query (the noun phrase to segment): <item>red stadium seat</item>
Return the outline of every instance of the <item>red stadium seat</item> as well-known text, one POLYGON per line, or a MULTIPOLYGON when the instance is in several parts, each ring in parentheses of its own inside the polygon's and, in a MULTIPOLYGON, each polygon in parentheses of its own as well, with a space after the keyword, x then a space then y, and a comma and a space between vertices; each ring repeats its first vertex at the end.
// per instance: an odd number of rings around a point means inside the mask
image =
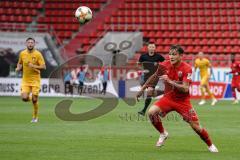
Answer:
POLYGON ((163 50, 163 53, 167 53, 169 45, 174 43, 178 43, 184 46, 189 53, 196 53, 200 50, 213 53, 214 52, 220 53, 221 49, 225 53, 238 53, 240 42, 238 39, 240 27, 237 23, 239 21, 240 11, 239 3, 230 1, 209 1, 197 0, 189 1, 171 0, 167 1, 155 0, 126 0, 111 8, 111 7, 101 10, 104 4, 110 5, 114 2, 109 2, 105 0, 75 0, 71 3, 66 0, 48 0, 44 1, 38 0, 34 0, 30 2, 25 0, 21 1, 12 1, 0 1, 0 22, 17 23, 24 23, 28 24, 39 15, 42 15, 43 11, 41 10, 45 10, 45 15, 38 17, 37 22, 39 24, 46 24, 53 27, 58 33, 61 39, 71 38, 73 32, 83 33, 75 18, 71 18, 74 13, 74 9, 78 6, 83 4, 90 7, 93 11, 101 11, 94 14, 97 18, 100 12, 108 12, 107 16, 102 18, 95 27, 95 31, 88 35, 89 41, 95 42, 99 35, 98 32, 101 33, 112 28, 116 31, 135 31, 135 27, 129 26, 129 24, 135 24, 141 26, 140 32, 143 32, 144 40, 154 40, 158 45, 157 51, 163 50))
POLYGON ((10 22, 15 22, 15 16, 11 15, 8 20, 10 22))
POLYGON ((31 16, 26 16, 25 19, 26 17, 25 21, 26 23, 30 23, 32 20, 31 16))

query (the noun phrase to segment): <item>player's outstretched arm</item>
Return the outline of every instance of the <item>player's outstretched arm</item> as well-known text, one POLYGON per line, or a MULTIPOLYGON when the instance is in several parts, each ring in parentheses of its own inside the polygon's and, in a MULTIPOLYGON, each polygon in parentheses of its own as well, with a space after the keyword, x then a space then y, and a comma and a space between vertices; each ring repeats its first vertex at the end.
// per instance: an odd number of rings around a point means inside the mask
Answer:
POLYGON ((148 87, 155 87, 157 84, 159 80, 159 77, 166 74, 167 72, 167 70, 165 66, 161 64, 158 64, 158 67, 155 73, 151 76, 150 76, 143 86, 142 88, 145 89, 148 87))
POLYGON ((233 70, 232 70, 228 72, 226 72, 226 75, 231 74, 233 74, 233 70))
POLYGON ((160 64, 159 65, 157 71, 151 76, 150 76, 143 86, 142 86, 140 91, 137 93, 136 97, 137 101, 140 96, 141 98, 141 96, 144 92, 145 89, 149 87, 155 87, 158 82, 159 78, 161 75, 165 75, 166 73, 166 69, 167 71, 166 67, 160 64))
POLYGON ((137 94, 136 97, 137 101, 139 101, 138 98, 141 97, 144 92, 145 89, 149 87, 154 87, 157 83, 159 79, 158 76, 159 78, 157 71, 151 76, 150 76, 143 86, 142 86, 140 90, 137 94))
POLYGON ((158 77, 156 73, 155 73, 150 77, 149 77, 147 81, 145 83, 141 88, 139 92, 138 92, 136 96, 136 100, 139 101, 139 99, 138 98, 142 96, 144 92, 145 89, 149 87, 154 87, 153 83, 152 82, 158 81, 158 77))

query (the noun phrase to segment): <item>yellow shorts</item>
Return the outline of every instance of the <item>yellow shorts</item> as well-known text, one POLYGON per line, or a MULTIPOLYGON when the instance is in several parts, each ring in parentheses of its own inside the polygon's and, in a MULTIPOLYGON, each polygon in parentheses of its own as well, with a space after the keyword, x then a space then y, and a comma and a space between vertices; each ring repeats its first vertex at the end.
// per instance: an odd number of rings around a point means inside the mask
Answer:
POLYGON ((201 78, 200 85, 208 85, 209 81, 209 76, 207 75, 205 76, 204 76, 201 78))
POLYGON ((38 86, 32 86, 26 85, 22 85, 21 88, 21 93, 28 93, 28 94, 32 93, 32 95, 34 95, 38 96, 40 91, 40 87, 38 86))

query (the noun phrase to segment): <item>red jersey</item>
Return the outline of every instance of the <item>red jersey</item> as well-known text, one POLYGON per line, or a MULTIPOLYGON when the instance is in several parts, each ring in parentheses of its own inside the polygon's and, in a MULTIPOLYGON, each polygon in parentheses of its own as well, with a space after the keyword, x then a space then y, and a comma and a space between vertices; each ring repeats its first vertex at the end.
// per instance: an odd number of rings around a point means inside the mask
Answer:
MULTIPOLYGON (((167 71, 167 76, 168 74, 169 79, 174 81, 177 83, 182 84, 183 82, 187 82, 191 83, 192 81, 192 67, 188 64, 186 62, 182 62, 178 65, 180 66, 175 67, 169 62, 171 61, 166 61, 162 63, 161 64, 166 67, 167 71)), ((190 99, 190 95, 188 91, 187 93, 179 91, 177 88, 172 89, 174 90, 165 90, 166 94, 163 95, 167 97, 168 97, 174 100, 187 101, 191 100, 190 99)))
POLYGON ((235 77, 239 75, 240 75, 240 62, 235 62, 231 64, 231 72, 233 75, 233 77, 235 77))

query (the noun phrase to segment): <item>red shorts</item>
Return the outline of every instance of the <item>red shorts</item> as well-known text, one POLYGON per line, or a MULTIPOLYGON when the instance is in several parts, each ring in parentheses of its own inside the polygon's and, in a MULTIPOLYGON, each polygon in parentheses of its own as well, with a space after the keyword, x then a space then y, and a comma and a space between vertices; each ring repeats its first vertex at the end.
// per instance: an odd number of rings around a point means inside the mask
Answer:
POLYGON ((167 97, 163 97, 159 100, 153 104, 157 106, 161 109, 163 118, 168 112, 175 111, 179 113, 183 118, 183 120, 188 121, 186 122, 193 121, 198 121, 198 117, 197 114, 192 106, 189 99, 189 101, 177 101, 167 97))
POLYGON ((233 78, 231 84, 232 89, 233 88, 236 88, 240 89, 240 77, 238 76, 234 77, 233 78))

